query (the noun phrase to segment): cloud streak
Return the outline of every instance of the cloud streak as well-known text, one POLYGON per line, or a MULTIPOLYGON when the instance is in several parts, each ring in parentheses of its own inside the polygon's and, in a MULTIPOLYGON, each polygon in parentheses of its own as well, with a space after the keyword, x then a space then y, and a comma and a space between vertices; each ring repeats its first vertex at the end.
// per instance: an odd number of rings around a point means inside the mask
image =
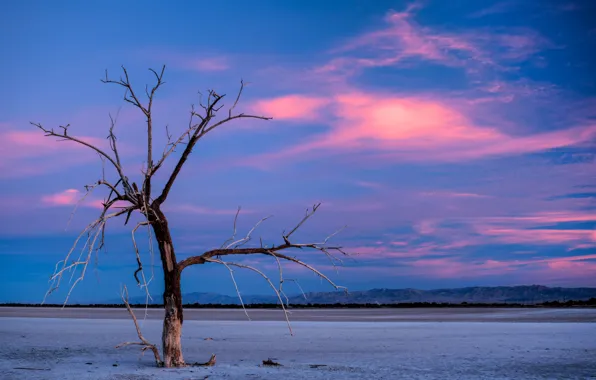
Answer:
POLYGON ((445 66, 466 68, 468 74, 475 75, 480 71, 489 69, 503 71, 513 70, 511 64, 523 62, 543 50, 555 46, 536 31, 525 28, 510 28, 505 30, 477 29, 473 31, 446 32, 437 28, 425 27, 415 21, 416 12, 421 6, 411 6, 403 12, 389 12, 384 19, 385 27, 362 34, 332 52, 344 54, 321 67, 316 71, 351 76, 364 69, 399 66, 410 67, 417 61, 423 61, 445 66))

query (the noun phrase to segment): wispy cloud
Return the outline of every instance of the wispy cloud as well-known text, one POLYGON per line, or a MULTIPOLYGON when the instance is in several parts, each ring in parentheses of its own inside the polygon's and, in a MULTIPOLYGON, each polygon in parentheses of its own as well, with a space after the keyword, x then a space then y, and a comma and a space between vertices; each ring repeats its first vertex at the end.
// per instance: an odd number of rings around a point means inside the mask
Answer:
POLYGON ((199 71, 211 72, 214 71, 224 71, 229 69, 230 65, 228 59, 224 57, 213 57, 209 58, 195 59, 190 59, 181 64, 183 66, 187 68, 199 71))
POLYGON ((596 232, 589 223, 582 227, 577 223, 596 222, 596 215, 592 213, 564 212, 552 212, 550 213, 538 213, 530 215, 510 217, 489 217, 438 219, 420 221, 414 226, 416 231, 423 235, 430 235, 441 240, 445 244, 451 242, 466 241, 468 245, 491 245, 518 244, 536 246, 562 246, 574 249, 581 247, 596 247, 596 232), (565 228, 565 223, 575 223, 575 228, 565 228))
POLYGON ((426 197, 436 197, 457 198, 490 198, 490 196, 481 194, 461 192, 439 191, 426 191, 419 194, 426 197))
MULTIPOLYGON (((416 22, 415 18, 417 7, 400 12, 391 12, 386 15, 384 27, 358 36, 333 52, 345 54, 334 59, 318 69, 322 72, 341 72, 345 75, 352 75, 359 70, 367 68, 410 65, 412 60, 421 60, 447 66, 468 68, 470 73, 474 73, 484 68, 510 70, 507 64, 524 61, 543 49, 552 48, 553 44, 534 30, 521 28, 497 29, 477 29, 472 32, 467 30, 446 32, 437 28, 425 27, 416 22)), ((491 12, 498 11, 496 6, 491 12)))
POLYGON ((493 237, 501 243, 514 244, 528 244, 539 245, 562 244, 578 242, 592 242, 596 247, 596 231, 588 229, 578 229, 572 230, 564 229, 522 229, 504 228, 481 226, 483 227, 477 227, 476 232, 489 237, 493 237))
POLYGON ((42 199, 43 202, 50 205, 59 205, 57 206, 66 205, 72 205, 76 204, 80 197, 80 192, 75 189, 69 189, 55 194, 43 196, 42 199))
POLYGON ((515 8, 515 3, 512 1, 500 1, 502 2, 497 2, 489 6, 477 11, 473 12, 468 16, 471 18, 480 18, 488 16, 497 15, 503 14, 508 12, 515 8))
POLYGON ((227 55, 212 53, 202 53, 198 54, 190 52, 183 52, 170 49, 150 49, 144 48, 136 50, 136 54, 145 60, 149 59, 152 60, 158 59, 161 64, 166 63, 171 67, 179 69, 201 72, 212 73, 226 71, 233 67, 231 58, 227 55))
POLYGON ((481 276, 501 276, 505 274, 517 275, 520 279, 532 277, 543 281, 570 268, 573 273, 565 273, 565 277, 581 276, 584 281, 590 270, 596 269, 596 262, 592 261, 596 259, 596 255, 584 255, 559 258, 547 259, 513 260, 464 261, 456 258, 420 259, 409 263, 410 271, 414 270, 414 274, 437 278, 477 278, 481 276))

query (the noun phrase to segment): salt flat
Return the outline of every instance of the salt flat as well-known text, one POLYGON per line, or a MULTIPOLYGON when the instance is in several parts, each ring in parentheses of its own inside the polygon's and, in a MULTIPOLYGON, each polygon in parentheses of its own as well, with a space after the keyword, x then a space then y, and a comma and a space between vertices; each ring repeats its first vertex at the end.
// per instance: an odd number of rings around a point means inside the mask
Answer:
MULTIPOLYGON (((374 321, 362 322, 296 321, 297 312, 293 316, 294 336, 290 336, 286 324, 281 321, 220 320, 216 321, 187 319, 184 324, 183 342, 186 361, 206 361, 212 352, 217 354, 217 366, 209 368, 156 369, 150 354, 141 357, 136 347, 114 349, 115 344, 136 338, 133 323, 127 319, 0 317, 0 379, 206 379, 323 379, 596 379, 596 323, 563 321, 569 318, 573 320, 594 320, 594 309, 560 309, 559 316, 547 315, 543 319, 557 322, 519 322, 503 321, 508 311, 497 311, 496 321, 470 322, 454 322, 410 321, 386 322, 376 313, 374 321), (277 368, 260 367, 260 362, 271 357, 284 366, 277 368)), ((158 344, 161 332, 161 321, 150 318, 143 322, 143 331, 149 340, 158 344)), ((337 314, 327 320, 340 319, 342 313, 337 314)), ((125 310, 115 310, 116 315, 126 314, 125 310)), ((425 311, 418 309, 416 316, 423 316, 425 311)), ((360 310, 360 319, 367 311, 360 310)), ((529 316, 520 314, 522 319, 529 316)))
MULTIPOLYGON (((483 308, 471 307, 469 308, 388 308, 366 309, 341 309, 337 308, 323 309, 297 309, 291 310, 291 320, 296 321, 339 321, 362 322, 372 321, 401 322, 417 322, 421 321, 434 322, 573 322, 596 322, 596 308, 483 308)), ((0 307, 0 317, 77 318, 106 319, 130 319, 125 308, 78 308, 0 307)), ((184 314, 185 320, 194 320, 203 321, 207 320, 246 321, 246 314, 240 309, 185 309, 184 314)), ((284 321, 282 310, 269 309, 247 309, 252 321, 284 321)), ((163 309, 147 309, 147 318, 162 320, 163 316, 163 309)), ((145 309, 138 309, 135 313, 145 315, 145 309)))

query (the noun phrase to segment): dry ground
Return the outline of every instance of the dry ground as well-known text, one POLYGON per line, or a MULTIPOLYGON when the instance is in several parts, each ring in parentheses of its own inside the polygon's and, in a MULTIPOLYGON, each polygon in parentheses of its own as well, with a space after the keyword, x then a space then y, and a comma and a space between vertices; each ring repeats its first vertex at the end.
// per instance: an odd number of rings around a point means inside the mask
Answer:
MULTIPOLYGON (((132 347, 117 349, 113 347, 122 341, 136 339, 132 322, 126 319, 126 310, 67 309, 63 310, 8 309, 0 308, 0 379, 337 379, 596 379, 596 322, 596 309, 444 309, 298 310, 292 316, 295 336, 291 337, 278 311, 256 310, 251 313, 254 319, 277 319, 277 321, 253 321, 239 320, 238 310, 191 310, 184 324, 183 343, 187 361, 206 361, 212 352, 217 354, 218 364, 213 368, 160 369, 154 367, 150 354, 140 357, 138 350, 132 347), (259 367, 262 360, 272 358, 284 366, 276 368, 259 367), (68 318, 47 318, 58 315, 68 318)), ((161 323, 156 319, 162 312, 155 309, 143 324, 144 335, 153 342, 159 342, 161 323)))

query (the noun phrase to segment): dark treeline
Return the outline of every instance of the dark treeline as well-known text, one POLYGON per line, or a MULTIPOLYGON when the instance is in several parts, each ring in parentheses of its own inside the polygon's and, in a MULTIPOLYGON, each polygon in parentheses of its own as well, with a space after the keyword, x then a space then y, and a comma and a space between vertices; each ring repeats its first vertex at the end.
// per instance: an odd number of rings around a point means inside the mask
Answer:
MULTIPOLYGON (((596 298, 591 298, 588 300, 569 300, 564 302, 556 301, 552 301, 534 304, 508 303, 470 303, 466 302, 458 303, 447 303, 425 302, 383 304, 373 303, 346 303, 324 304, 313 303, 301 304, 290 304, 287 308, 300 309, 312 309, 349 308, 353 309, 360 308, 433 308, 441 307, 450 308, 458 307, 507 308, 573 307, 581 306, 586 307, 596 307, 596 298)), ((2 303, 0 307, 49 307, 86 308, 125 308, 125 304, 40 304, 2 303)), ((241 309, 242 305, 230 304, 205 304, 194 303, 183 305, 188 309, 241 309)), ((280 304, 266 303, 261 304, 250 304, 244 305, 248 309, 275 309, 280 308, 280 304)), ((135 308, 142 308, 147 307, 153 309, 163 308, 163 304, 132 304, 131 306, 135 308)))

